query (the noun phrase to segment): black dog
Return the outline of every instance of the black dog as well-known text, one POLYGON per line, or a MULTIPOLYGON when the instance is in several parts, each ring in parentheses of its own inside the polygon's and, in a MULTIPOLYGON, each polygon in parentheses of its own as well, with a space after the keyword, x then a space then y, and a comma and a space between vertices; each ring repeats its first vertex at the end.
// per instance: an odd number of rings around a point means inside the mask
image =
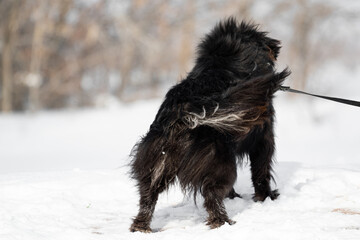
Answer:
POLYGON ((266 37, 266 32, 259 32, 256 26, 244 22, 238 23, 233 17, 217 24, 198 46, 198 55, 195 66, 186 78, 169 90, 148 132, 134 148, 131 166, 132 177, 137 180, 140 196, 140 210, 129 231, 151 232, 150 223, 159 194, 168 188, 177 178, 184 192, 201 193, 204 198, 204 205, 209 215, 206 223, 212 228, 217 228, 226 222, 230 224, 234 223, 227 215, 223 202, 224 198, 240 196, 232 189, 237 176, 237 163, 247 154, 249 154, 253 185, 255 189, 254 201, 262 201, 269 197, 275 200, 279 194, 269 188, 272 177, 272 158, 274 151, 274 140, 273 125, 274 121, 273 94, 277 91, 284 80, 291 73, 286 69, 278 74, 273 68, 280 49, 280 41, 266 37))

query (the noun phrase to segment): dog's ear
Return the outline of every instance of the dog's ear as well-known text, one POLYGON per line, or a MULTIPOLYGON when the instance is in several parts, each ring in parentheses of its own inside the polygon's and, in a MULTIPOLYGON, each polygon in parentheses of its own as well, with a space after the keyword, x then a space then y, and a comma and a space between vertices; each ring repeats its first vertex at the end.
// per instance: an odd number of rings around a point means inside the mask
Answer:
POLYGON ((269 53, 271 58, 273 58, 273 60, 277 60, 277 58, 279 54, 281 47, 281 42, 278 40, 266 37, 265 43, 266 45, 269 49, 269 53))

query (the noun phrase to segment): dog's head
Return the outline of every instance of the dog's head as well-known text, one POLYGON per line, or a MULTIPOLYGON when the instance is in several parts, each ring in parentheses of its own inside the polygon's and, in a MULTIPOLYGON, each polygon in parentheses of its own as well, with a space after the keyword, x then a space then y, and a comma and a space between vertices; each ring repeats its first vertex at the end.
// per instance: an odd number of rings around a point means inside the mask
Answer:
POLYGON ((274 71, 274 66, 280 50, 280 41, 267 37, 267 33, 258 30, 258 26, 256 25, 244 22, 238 23, 235 18, 231 17, 218 23, 214 28, 201 42, 198 47, 198 53, 197 64, 223 68, 233 70, 250 76, 265 74, 274 71))

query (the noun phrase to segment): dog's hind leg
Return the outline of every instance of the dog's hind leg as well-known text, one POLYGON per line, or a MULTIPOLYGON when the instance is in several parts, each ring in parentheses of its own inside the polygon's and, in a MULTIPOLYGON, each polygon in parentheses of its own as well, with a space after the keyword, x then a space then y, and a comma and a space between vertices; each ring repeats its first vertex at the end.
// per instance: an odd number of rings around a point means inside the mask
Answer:
POLYGON ((154 191, 156 192, 152 192, 149 190, 145 190, 142 192, 140 192, 140 207, 139 212, 135 219, 133 220, 133 224, 131 225, 130 230, 132 232, 140 231, 141 232, 148 232, 148 233, 152 232, 150 225, 152 217, 158 197, 159 193, 160 192, 154 191))
POLYGON ((257 141, 254 146, 249 152, 251 171, 252 175, 252 179, 253 185, 255 190, 254 201, 264 201, 268 196, 272 200, 276 199, 280 195, 276 190, 272 191, 270 186, 270 182, 273 178, 272 173, 272 159, 275 148, 274 137, 273 133, 272 124, 266 123, 263 129, 260 138, 258 135, 257 141))
POLYGON ((175 180, 175 174, 173 167, 170 163, 168 154, 165 153, 162 148, 163 142, 161 137, 151 132, 141 141, 137 148, 135 157, 132 163, 132 174, 138 185, 140 197, 139 206, 139 211, 137 215, 134 219, 130 229, 131 232, 139 231, 144 232, 151 232, 150 225, 155 208, 156 203, 158 199, 159 194, 168 188, 171 183, 175 180))
POLYGON ((217 228, 221 226, 226 222, 230 224, 231 225, 235 223, 235 221, 231 220, 227 215, 223 201, 225 197, 226 193, 225 188, 226 190, 226 186, 224 186, 213 184, 212 186, 208 186, 204 190, 204 191, 203 195, 205 200, 204 202, 204 206, 206 209, 209 215, 207 221, 207 225, 209 225, 211 229, 217 228))
POLYGON ((236 179, 236 164, 235 159, 230 156, 226 154, 219 156, 219 153, 216 159, 215 158, 216 163, 211 167, 211 171, 209 173, 209 177, 205 177, 201 192, 204 198, 204 205, 209 215, 207 221, 207 225, 209 225, 211 229, 220 227, 226 222, 231 225, 235 223, 228 217, 223 201, 228 194, 231 190, 234 183, 236 179))
POLYGON ((162 173, 157 173, 163 175, 157 177, 162 178, 155 182, 139 182, 140 191, 140 195, 139 210, 138 214, 133 221, 133 223, 130 228, 131 232, 139 231, 144 232, 152 232, 150 225, 157 201, 160 193, 167 189, 169 184, 171 184, 174 180, 175 176, 171 177, 164 172, 162 173))
POLYGON ((227 214, 223 201, 227 193, 231 188, 232 184, 226 183, 225 177, 228 177, 224 175, 217 178, 212 178, 204 187, 203 185, 202 194, 204 198, 204 205, 209 215, 207 221, 207 225, 209 225, 211 229, 217 228, 221 226, 226 222, 231 225, 236 223, 230 219, 227 214))

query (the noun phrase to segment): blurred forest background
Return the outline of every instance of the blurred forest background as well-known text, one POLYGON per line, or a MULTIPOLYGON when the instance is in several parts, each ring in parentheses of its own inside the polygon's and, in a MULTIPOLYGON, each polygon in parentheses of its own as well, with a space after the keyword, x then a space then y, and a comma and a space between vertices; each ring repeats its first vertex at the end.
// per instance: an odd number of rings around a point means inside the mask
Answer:
POLYGON ((360 48, 360 1, 354 0, 339 1, 311 0, 222 0, 182 0, 0 0, 0 110, 5 112, 100 106, 106 105, 108 101, 128 102, 162 96, 167 88, 181 79, 192 67, 197 42, 219 20, 231 15, 259 23, 262 30, 271 32, 270 36, 281 40, 283 47, 279 61, 279 68, 287 64, 293 72, 290 84, 295 88, 313 90, 323 93, 334 92, 340 87, 351 91, 357 81, 352 76, 359 76, 360 48))

